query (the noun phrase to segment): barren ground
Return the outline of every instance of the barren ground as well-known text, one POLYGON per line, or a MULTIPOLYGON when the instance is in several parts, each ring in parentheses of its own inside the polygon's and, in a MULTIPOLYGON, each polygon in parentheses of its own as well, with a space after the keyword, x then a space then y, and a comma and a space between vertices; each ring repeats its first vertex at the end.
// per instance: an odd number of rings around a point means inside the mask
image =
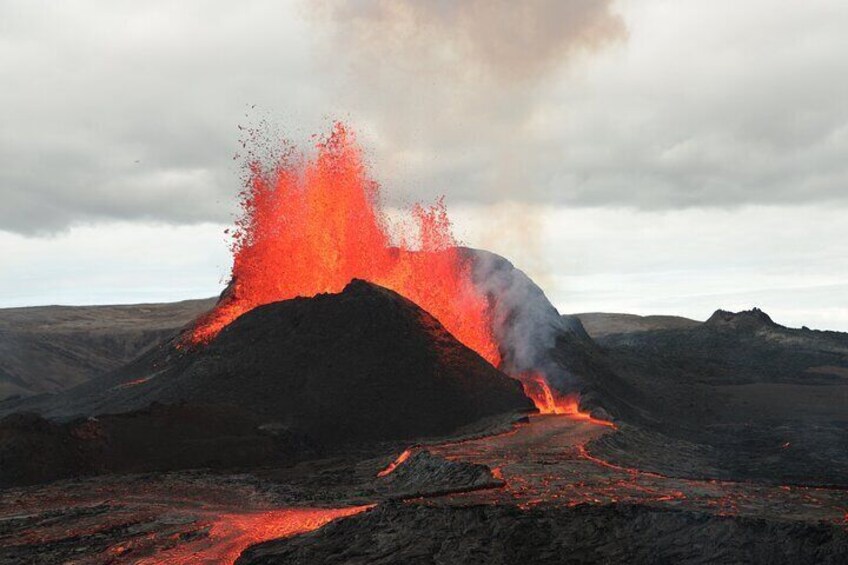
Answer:
POLYGON ((383 478, 376 476, 404 447, 387 445, 383 456, 357 453, 252 474, 225 475, 196 472, 104 477, 3 491, 0 495, 0 563, 39 562, 105 563, 153 558, 174 564, 231 561, 251 544, 314 530, 332 519, 352 516, 311 533, 261 545, 247 551, 242 559, 245 563, 383 562, 454 562, 455 558, 475 562, 514 562, 499 544, 531 544, 522 558, 559 563, 565 560, 561 543, 583 559, 618 559, 631 550, 636 562, 656 562, 659 557, 696 562, 698 543, 722 543, 727 560, 833 562, 848 555, 848 491, 842 489, 672 478, 609 464, 587 452, 586 443, 615 431, 607 427, 557 416, 536 416, 506 432, 476 439, 412 448, 413 456, 425 449, 437 457, 412 457, 383 478), (526 537, 526 528, 551 530, 544 544, 526 537), (417 546, 423 527, 435 529, 425 545, 417 546), (452 544, 442 536, 461 536, 464 545, 452 544), (493 472, 484 474, 466 463, 485 465, 493 472), (440 496, 452 485, 458 492, 440 496))

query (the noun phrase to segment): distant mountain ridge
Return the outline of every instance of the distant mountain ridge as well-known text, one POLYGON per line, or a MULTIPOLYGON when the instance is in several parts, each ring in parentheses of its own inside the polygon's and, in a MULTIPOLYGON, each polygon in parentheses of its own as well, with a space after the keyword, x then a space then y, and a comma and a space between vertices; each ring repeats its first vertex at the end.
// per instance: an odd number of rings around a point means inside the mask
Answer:
POLYGON ((202 299, 160 304, 110 305, 106 306, 47 306, 0 309, 0 400, 14 395, 29 396, 34 394, 59 392, 84 382, 127 363, 158 343, 172 336, 184 326, 214 305, 215 299, 202 299))
POLYGON ((695 327, 702 322, 683 317, 670 315, 650 315, 644 316, 632 314, 591 312, 593 313, 580 313, 571 315, 581 321, 589 335, 595 338, 616 334, 631 333, 671 329, 682 329, 695 327))

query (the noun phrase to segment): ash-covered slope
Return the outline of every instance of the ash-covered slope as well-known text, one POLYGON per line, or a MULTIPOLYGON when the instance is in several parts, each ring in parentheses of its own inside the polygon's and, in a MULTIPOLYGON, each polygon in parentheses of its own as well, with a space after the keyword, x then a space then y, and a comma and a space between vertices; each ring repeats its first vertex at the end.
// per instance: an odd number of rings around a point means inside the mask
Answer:
POLYGON ((602 454, 624 463, 682 475, 698 474, 729 478, 749 478, 801 483, 847 485, 848 472, 848 334, 788 328, 777 324, 765 312, 756 309, 735 313, 718 310, 707 322, 691 328, 613 335, 599 339, 612 366, 631 388, 642 391, 642 405, 651 418, 637 421, 641 429, 623 429, 623 433, 605 439, 594 447, 602 454))
POLYGON ((125 412, 144 408, 152 402, 235 406, 250 413, 261 425, 297 431, 323 445, 443 434, 488 415, 532 408, 519 384, 485 362, 481 357, 458 342, 439 322, 412 302, 391 291, 363 281, 354 280, 342 292, 269 304, 252 310, 231 323, 208 345, 179 350, 170 344, 118 371, 53 399, 40 410, 51 417, 125 412))
POLYGON ((0 309, 0 399, 16 395, 26 396, 43 393, 54 393, 67 389, 124 365, 150 348, 175 334, 189 322, 214 305, 214 300, 208 299, 164 304, 146 304, 111 306, 52 306, 0 309))

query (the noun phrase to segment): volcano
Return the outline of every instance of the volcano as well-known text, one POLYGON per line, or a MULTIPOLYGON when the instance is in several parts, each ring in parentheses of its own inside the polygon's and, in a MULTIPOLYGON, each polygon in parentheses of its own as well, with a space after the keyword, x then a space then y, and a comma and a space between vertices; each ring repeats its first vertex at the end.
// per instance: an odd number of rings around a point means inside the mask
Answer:
POLYGON ((270 163, 250 162, 232 241, 233 263, 228 286, 217 301, 147 307, 7 312, 0 333, 0 394, 21 395, 0 404, 0 562, 140 563, 242 562, 467 562, 656 561, 843 562, 846 551, 846 335, 782 328, 763 312, 718 312, 705 324, 679 318, 596 314, 587 318, 588 332, 578 317, 559 314, 539 286, 502 256, 464 247, 453 236, 443 201, 413 208, 405 221, 386 211, 352 134, 340 123, 317 144, 315 157, 299 159, 287 151, 270 163), (65 318, 65 331, 40 332, 46 315, 65 318), (247 548, 251 545, 300 533, 304 536, 247 548), (309 535, 333 519, 357 516, 309 535))
MULTIPOLYGON (((488 364, 480 355, 458 342, 434 317, 395 292, 361 280, 354 280, 340 293, 288 300, 257 307, 229 324, 207 345, 185 349, 178 338, 122 369, 50 399, 41 411, 46 415, 70 422, 69 441, 80 442, 78 451, 91 452, 75 421, 80 417, 98 416, 97 444, 110 435, 124 444, 146 444, 144 421, 150 425, 149 433, 162 426, 156 418, 170 421, 191 413, 215 421, 215 437, 220 437, 221 419, 231 418, 242 430, 249 421, 255 429, 299 438, 311 448, 321 449, 364 442, 420 438, 445 434, 491 415, 533 410, 519 383, 488 364), (125 432, 127 419, 109 415, 134 414, 138 438, 125 432), (169 414, 146 410, 151 405, 171 406, 169 414)), ((104 465, 107 470, 136 468, 124 460, 104 465)), ((169 451, 170 435, 156 433, 161 450, 169 451)), ((65 433, 45 425, 44 430, 52 437, 65 433)), ((175 458, 173 466, 192 466, 182 458, 175 458)), ((125 445, 121 456, 133 458, 133 450, 125 445)), ((243 433, 253 446, 257 434, 243 433)), ((221 447, 213 441, 209 448, 221 447)))
POLYGON ((174 359, 173 365, 142 384, 120 387, 106 397, 100 407, 103 411, 121 411, 140 407, 152 401, 171 403, 182 401, 217 404, 233 404, 250 411, 266 422, 298 429, 322 443, 335 444, 345 441, 404 438, 445 433, 488 415, 532 408, 516 382, 487 363, 482 357, 457 341, 435 318, 396 292, 356 279, 340 293, 282 301, 258 307, 229 324, 208 346, 190 350, 174 359))

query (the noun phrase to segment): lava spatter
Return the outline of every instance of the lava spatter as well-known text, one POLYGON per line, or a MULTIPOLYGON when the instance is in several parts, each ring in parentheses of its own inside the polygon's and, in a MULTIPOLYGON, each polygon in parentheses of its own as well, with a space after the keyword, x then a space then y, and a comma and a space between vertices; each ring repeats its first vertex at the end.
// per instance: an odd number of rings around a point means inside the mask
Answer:
POLYGON ((210 340, 234 319, 257 306, 290 298, 340 292, 354 277, 366 280, 397 291, 436 317, 457 339, 497 367, 500 361, 498 346, 492 334, 488 300, 473 286, 470 260, 460 254, 443 199, 431 206, 415 205, 406 221, 392 222, 380 203, 380 186, 368 176, 361 151, 348 127, 336 122, 331 134, 317 145, 317 155, 312 159, 294 159, 289 152, 276 163, 249 162, 249 181, 241 196, 242 214, 233 233, 232 286, 213 311, 199 321, 187 339, 196 345, 210 340))

